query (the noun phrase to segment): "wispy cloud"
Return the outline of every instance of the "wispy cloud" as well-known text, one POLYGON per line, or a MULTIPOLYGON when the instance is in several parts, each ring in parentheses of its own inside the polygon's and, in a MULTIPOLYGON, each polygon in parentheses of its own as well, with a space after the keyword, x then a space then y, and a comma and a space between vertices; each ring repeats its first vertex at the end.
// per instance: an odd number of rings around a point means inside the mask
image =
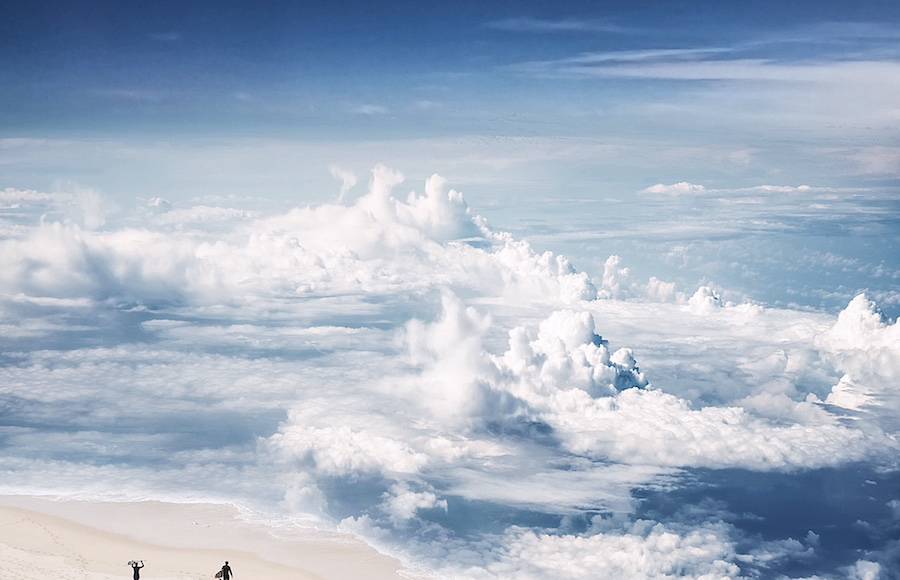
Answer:
POLYGON ((389 113, 389 109, 385 106, 374 104, 362 104, 351 108, 351 112, 355 114, 371 116, 381 115, 385 115, 389 113))
POLYGON ((489 22, 485 26, 492 29, 512 32, 535 33, 582 32, 603 32, 620 33, 633 32, 634 30, 601 20, 568 18, 560 19, 548 19, 529 17, 513 17, 489 22))
POLYGON ((538 62, 578 65, 613 64, 622 63, 672 62, 695 61, 703 60, 707 57, 719 54, 733 52, 732 48, 716 47, 702 47, 698 48, 665 48, 595 52, 586 52, 577 55, 556 60, 538 62))
POLYGON ((857 164, 859 170, 861 174, 882 175, 896 175, 900 174, 900 147, 871 146, 857 149, 848 155, 848 158, 857 164))
POLYGON ((660 194, 671 195, 685 195, 703 193, 706 188, 702 185, 682 181, 677 183, 669 184, 658 183, 643 189, 640 193, 660 194))
MULTIPOLYGON (((900 85, 900 54, 895 43, 900 34, 895 28, 872 22, 827 22, 764 34, 726 46, 689 46, 649 47, 633 50, 582 52, 554 59, 527 61, 513 64, 512 69, 523 74, 583 78, 633 78, 671 80, 696 80, 806 82, 835 83, 853 87, 861 84, 900 85), (794 45, 790 51, 783 50, 786 44, 794 45)), ((511 27, 544 26, 550 30, 554 25, 560 30, 587 24, 580 21, 517 21, 507 22, 511 27)))
POLYGON ((344 200, 345 196, 358 182, 356 175, 352 172, 343 168, 336 164, 329 165, 329 171, 332 177, 338 180, 341 184, 338 197, 338 202, 342 202, 344 200))
POLYGON ((444 106, 441 102, 425 99, 414 101, 413 106, 415 110, 422 111, 432 111, 440 109, 444 106))
POLYGON ((724 194, 820 194, 824 193, 837 194, 855 194, 870 190, 860 187, 844 188, 825 186, 815 186, 804 184, 796 185, 766 184, 744 187, 725 187, 711 188, 703 185, 684 181, 670 184, 658 183, 643 189, 638 192, 644 194, 658 194, 674 196, 703 195, 714 196, 724 194))
POLYGON ((149 38, 156 41, 168 43, 172 42, 176 42, 181 40, 182 36, 179 32, 162 32, 160 33, 152 33, 148 35, 149 38))
POLYGON ((793 29, 772 32, 761 36, 758 41, 750 44, 762 45, 767 44, 787 44, 794 43, 820 46, 832 44, 846 48, 848 44, 862 43, 869 48, 873 44, 900 39, 900 31, 897 27, 890 24, 877 22, 856 22, 844 21, 842 22, 824 22, 804 25, 793 29))
POLYGON ((162 92, 153 90, 116 88, 110 88, 106 89, 97 89, 90 92, 99 97, 113 100, 150 103, 162 101, 165 96, 162 92))
POLYGON ((712 48, 693 48, 587 53, 560 59, 527 62, 513 65, 514 71, 539 76, 552 76, 590 78, 630 78, 697 81, 766 81, 834 83, 874 83, 900 86, 900 62, 892 60, 857 60, 849 61, 827 60, 785 61, 771 58, 720 58, 723 54, 733 53, 734 49, 712 48))

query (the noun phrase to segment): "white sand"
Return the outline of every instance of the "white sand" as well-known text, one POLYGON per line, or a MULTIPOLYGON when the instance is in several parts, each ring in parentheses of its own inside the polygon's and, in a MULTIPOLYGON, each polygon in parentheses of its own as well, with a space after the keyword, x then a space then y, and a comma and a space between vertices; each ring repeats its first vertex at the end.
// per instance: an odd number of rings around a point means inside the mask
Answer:
POLYGON ((400 563, 375 551, 360 541, 341 535, 294 528, 274 529, 242 520, 236 510, 227 506, 152 502, 122 503, 58 501, 22 496, 0 496, 0 580, 44 580, 58 578, 93 580, 132 579, 132 571, 126 564, 130 560, 144 559, 141 580, 197 580, 211 578, 227 559, 235 572, 235 580, 380 579, 399 579, 400 563))

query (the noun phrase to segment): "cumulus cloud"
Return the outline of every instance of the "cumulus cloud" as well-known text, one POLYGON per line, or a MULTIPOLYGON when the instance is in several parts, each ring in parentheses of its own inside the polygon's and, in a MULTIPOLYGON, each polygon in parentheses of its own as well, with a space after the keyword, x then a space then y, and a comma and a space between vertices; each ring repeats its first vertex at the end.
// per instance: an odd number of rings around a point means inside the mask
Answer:
POLYGON ((689 402, 659 390, 645 390, 649 382, 638 366, 631 349, 623 348, 610 354, 605 340, 597 333, 590 312, 557 311, 535 328, 517 327, 509 332, 509 348, 499 357, 484 353, 481 338, 490 322, 454 299, 445 297, 443 317, 431 327, 416 322, 408 336, 414 349, 426 349, 430 367, 444 380, 432 397, 440 401, 434 412, 444 417, 482 415, 487 408, 496 421, 499 414, 547 422, 566 449, 581 455, 624 462, 665 466, 742 467, 779 470, 820 467, 853 461, 894 448, 890 438, 841 425, 838 417, 818 412, 813 403, 793 402, 795 423, 784 425, 756 416, 739 406, 693 408, 689 402))
POLYGON ((680 301, 684 298, 676 289, 675 283, 658 279, 652 275, 648 281, 646 288, 647 298, 653 301, 666 302, 680 301))
POLYGON ((502 356, 494 359, 501 377, 507 380, 514 379, 515 383, 507 388, 534 403, 543 402, 541 397, 558 394, 561 390, 578 389, 593 397, 615 394, 624 389, 647 386, 648 381, 640 371, 630 349, 622 348, 611 354, 604 339, 596 333, 594 319, 589 312, 557 311, 541 322, 537 330, 518 327, 509 332, 509 348, 502 356))
POLYGON ((878 580, 881 576, 881 566, 876 562, 865 560, 859 560, 852 565, 846 568, 847 578, 851 580, 878 580))
POLYGON ((721 297, 717 291, 708 286, 700 286, 687 302, 692 312, 702 314, 712 312, 724 305, 721 297))
POLYGON ((621 266, 621 258, 616 255, 609 256, 604 264, 604 269, 602 279, 602 292, 605 297, 617 298, 623 295, 627 288, 630 282, 631 270, 627 267, 621 266))
POLYGON ((566 259, 548 252, 536 254, 527 243, 487 229, 485 221, 470 211, 461 194, 449 188, 440 176, 428 178, 423 195, 412 192, 402 201, 391 194, 403 180, 402 175, 381 166, 374 168, 369 192, 350 207, 329 205, 313 208, 297 208, 285 214, 255 219, 253 213, 233 209, 199 206, 185 210, 172 209, 155 218, 162 224, 195 224, 226 220, 249 221, 245 228, 221 235, 169 234, 143 229, 121 229, 96 233, 75 224, 46 223, 34 228, 23 239, 0 241, 0 291, 37 296, 107 298, 138 302, 247 303, 250 297, 329 292, 362 294, 418 290, 436 285, 483 286, 521 299, 538 298, 554 293, 563 301, 594 298, 594 291, 586 274, 576 271, 566 259), (484 247, 456 240, 486 241, 484 247))
POLYGON ((888 323, 865 294, 858 294, 839 315, 833 326, 817 338, 817 345, 833 360, 843 375, 826 399, 828 403, 852 409, 869 408, 876 412, 894 414, 900 397, 896 386, 900 376, 900 323, 888 323))
POLYGON ((694 409, 685 401, 658 391, 628 390, 613 399, 588 401, 581 397, 571 396, 559 402, 555 420, 564 426, 567 446, 575 452, 618 460, 671 466, 742 467, 763 470, 810 468, 837 465, 865 458, 877 447, 886 454, 893 447, 892 440, 884 437, 872 439, 865 432, 841 426, 836 419, 818 425, 796 424, 784 426, 757 418, 741 407, 709 407, 694 409), (581 405, 587 405, 581 413, 574 412, 581 405), (607 429, 616 431, 611 438, 607 429))
POLYGON ((657 302, 682 303, 686 301, 684 293, 678 290, 675 283, 652 276, 645 283, 640 281, 634 276, 631 268, 625 264, 620 256, 614 254, 605 259, 602 275, 599 281, 597 296, 601 298, 627 300, 633 300, 657 302))
POLYGON ((396 483, 384 495, 385 500, 383 505, 391 520, 396 526, 413 518, 419 510, 428 509, 440 509, 446 512, 448 508, 447 500, 440 499, 430 490, 418 491, 411 490, 407 483, 396 483))
POLYGON ((489 371, 483 357, 482 337, 491 324, 490 318, 482 316, 471 307, 466 308, 457 297, 446 292, 442 298, 442 314, 438 320, 430 324, 415 320, 408 323, 406 329, 406 337, 412 362, 423 370, 414 380, 421 390, 423 404, 434 414, 446 419, 463 421, 484 415, 495 416, 503 413, 504 397, 502 392, 492 390, 483 376, 489 371))
POLYGON ((581 536, 541 534, 528 530, 510 530, 497 561, 489 564, 484 571, 472 570, 468 572, 475 578, 513 578, 519 580, 552 577, 576 580, 601 577, 637 579, 646 578, 726 578, 740 576, 740 568, 733 562, 734 546, 716 527, 701 528, 680 533, 653 522, 638 521, 622 532, 612 530, 581 536))
POLYGON ((729 576, 771 568, 782 558, 808 558, 814 542, 786 539, 738 541, 736 527, 679 515, 660 521, 637 518, 637 490, 688 487, 692 468, 746 470, 769 475, 891 457, 896 451, 890 415, 898 371, 896 324, 883 319, 869 300, 859 296, 838 316, 727 302, 720 290, 704 284, 689 299, 675 284, 652 276, 646 284, 613 255, 594 279, 567 260, 491 227, 437 174, 402 196, 403 174, 377 165, 364 194, 350 202, 264 213, 218 206, 213 198, 189 207, 158 199, 118 224, 113 213, 92 221, 47 208, 74 208, 75 198, 8 189, 0 203, 32 207, 46 219, 20 223, 16 234, 0 241, 0 404, 22 425, 1 427, 3 491, 125 498, 151 497, 235 502, 355 530, 390 551, 453 578, 729 576), (229 477, 209 481, 212 469, 229 477))
POLYGON ((316 471, 328 475, 339 476, 369 473, 404 474, 415 473, 428 461, 426 456, 413 450, 402 441, 376 435, 360 429, 355 430, 348 426, 328 428, 305 427, 294 420, 288 428, 271 437, 268 443, 285 456, 302 461, 310 459, 316 471))

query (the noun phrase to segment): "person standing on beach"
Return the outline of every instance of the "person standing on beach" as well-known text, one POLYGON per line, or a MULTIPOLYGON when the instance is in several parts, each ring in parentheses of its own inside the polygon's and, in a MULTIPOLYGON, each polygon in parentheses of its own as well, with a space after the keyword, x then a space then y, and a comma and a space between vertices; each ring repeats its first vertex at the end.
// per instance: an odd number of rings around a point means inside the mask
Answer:
POLYGON ((231 580, 233 577, 233 572, 229 565, 228 561, 225 561, 225 563, 221 570, 222 578, 224 580, 231 580))
POLYGON ((140 580, 140 569, 144 567, 143 561, 138 562, 131 562, 130 564, 133 569, 133 580, 140 580))

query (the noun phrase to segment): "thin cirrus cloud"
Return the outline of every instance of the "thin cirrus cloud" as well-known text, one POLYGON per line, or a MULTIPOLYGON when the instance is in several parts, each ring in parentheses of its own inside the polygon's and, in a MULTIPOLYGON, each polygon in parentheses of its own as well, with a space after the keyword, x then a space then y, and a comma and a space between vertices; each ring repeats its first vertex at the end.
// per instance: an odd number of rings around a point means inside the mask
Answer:
POLYGON ((514 17, 487 22, 484 26, 491 29, 510 32, 535 33, 597 32, 618 33, 634 33, 636 29, 621 26, 611 22, 593 19, 578 19, 574 18, 552 19, 529 17, 514 17))
POLYGON ((351 112, 358 115, 371 116, 379 116, 389 114, 389 109, 382 105, 368 103, 355 106, 350 109, 351 112))
MULTIPOLYGON (((636 96, 633 105, 617 103, 616 111, 638 123, 676 127, 678 131, 692 131, 699 125, 717 131, 729 126, 741 134, 784 132, 793 136, 799 131, 812 131, 846 141, 849 136, 861 136, 873 133, 890 134, 896 123, 897 111, 894 95, 900 87, 900 58, 888 37, 859 38, 857 30, 846 37, 833 36, 818 43, 799 41, 798 32, 786 32, 730 45, 714 44, 706 46, 660 46, 627 50, 584 51, 557 58, 527 60, 502 66, 503 71, 521 77, 545 82, 549 79, 560 81, 635 83, 657 83, 667 88, 663 93, 650 92, 636 96), (852 36, 853 51, 846 48, 852 36), (782 49, 787 44, 793 47, 790 51, 782 49)), ((861 159, 857 164, 865 169, 860 173, 883 173, 882 167, 891 167, 891 162, 881 163, 872 155, 873 164, 861 159)))
POLYGON ((165 43, 172 43, 180 41, 183 37, 181 33, 172 31, 168 32, 164 32, 154 33, 148 34, 148 38, 158 42, 165 43))
POLYGON ((877 80, 892 86, 900 83, 900 63, 890 60, 869 59, 843 60, 814 60, 794 62, 759 57, 731 58, 708 58, 717 55, 732 53, 734 49, 712 48, 664 49, 584 53, 560 59, 526 62, 512 65, 512 70, 526 74, 594 78, 625 78, 697 81, 745 81, 806 82, 836 84, 849 83, 873 83, 877 80))
POLYGON ((657 183, 639 190, 638 194, 648 194, 663 195, 675 197, 684 196, 712 196, 724 194, 752 195, 795 194, 810 196, 830 194, 833 201, 833 195, 852 195, 875 191, 871 188, 859 187, 852 187, 848 188, 802 184, 796 185, 774 184, 765 184, 741 187, 711 187, 686 181, 667 184, 663 183, 657 183))
POLYGON ((875 75, 892 81, 898 78, 897 53, 892 42, 898 36, 895 28, 878 23, 823 23, 767 33, 758 33, 753 37, 730 45, 650 47, 626 50, 588 51, 556 59, 527 61, 513 65, 512 69, 525 73, 594 77, 653 78, 669 80, 700 80, 842 82, 866 79, 875 75), (787 57, 779 48, 786 44, 795 44, 800 48, 787 57), (853 43, 853 50, 848 50, 848 43, 853 43))

